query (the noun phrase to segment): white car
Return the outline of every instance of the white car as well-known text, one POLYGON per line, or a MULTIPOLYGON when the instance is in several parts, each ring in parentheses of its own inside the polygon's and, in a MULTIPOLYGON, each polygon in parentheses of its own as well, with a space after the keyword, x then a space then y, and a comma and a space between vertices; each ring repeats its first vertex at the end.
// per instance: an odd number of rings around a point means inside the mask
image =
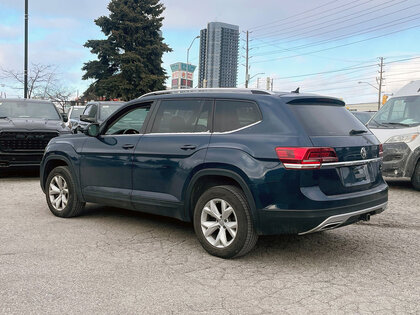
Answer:
POLYGON ((82 115, 85 108, 85 106, 73 106, 69 109, 68 114, 68 120, 66 123, 67 127, 68 127, 71 129, 79 123, 80 119, 80 115, 82 115))
POLYGON ((375 135, 383 144, 383 168, 382 172, 385 177, 410 178, 415 189, 420 190, 420 88, 420 80, 411 82, 400 90, 391 98, 384 105, 369 121, 368 126, 375 135))

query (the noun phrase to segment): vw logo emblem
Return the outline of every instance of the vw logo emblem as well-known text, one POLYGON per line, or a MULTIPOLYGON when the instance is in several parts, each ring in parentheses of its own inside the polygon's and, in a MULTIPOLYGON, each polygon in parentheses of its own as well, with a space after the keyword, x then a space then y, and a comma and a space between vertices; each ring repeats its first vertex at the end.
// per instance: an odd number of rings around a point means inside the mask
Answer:
POLYGON ((367 156, 367 152, 365 147, 362 147, 360 152, 362 159, 365 159, 367 156))

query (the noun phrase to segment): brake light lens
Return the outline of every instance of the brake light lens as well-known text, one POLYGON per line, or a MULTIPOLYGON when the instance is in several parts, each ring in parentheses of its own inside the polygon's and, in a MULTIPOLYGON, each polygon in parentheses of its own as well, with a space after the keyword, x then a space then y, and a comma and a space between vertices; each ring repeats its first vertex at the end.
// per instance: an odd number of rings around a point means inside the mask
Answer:
POLYGON ((379 144, 379 157, 383 157, 383 144, 379 144))
POLYGON ((316 169, 320 168, 323 163, 337 162, 338 160, 335 150, 333 148, 317 147, 277 147, 276 152, 278 157, 283 164, 286 169, 316 169))

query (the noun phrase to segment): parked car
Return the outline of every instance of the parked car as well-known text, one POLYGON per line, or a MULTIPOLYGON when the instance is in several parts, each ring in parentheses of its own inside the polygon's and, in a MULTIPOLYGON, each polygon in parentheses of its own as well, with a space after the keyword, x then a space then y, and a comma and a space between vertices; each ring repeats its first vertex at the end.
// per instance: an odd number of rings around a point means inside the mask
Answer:
POLYGON ((365 125, 366 125, 376 112, 372 111, 350 111, 351 113, 365 125))
POLYGON ((225 258, 237 257, 245 254, 253 248, 259 235, 292 233, 301 235, 335 228, 368 219, 386 208, 388 197, 388 188, 381 175, 381 145, 374 135, 344 107, 344 103, 340 99, 294 93, 274 93, 260 90, 222 89, 191 89, 193 90, 164 91, 147 94, 126 104, 100 125, 96 123, 90 124, 86 130, 86 136, 69 136, 49 143, 41 167, 41 185, 51 212, 58 217, 72 217, 81 214, 86 201, 173 217, 185 221, 193 221, 196 234, 203 247, 211 254, 225 258))
POLYGON ((404 87, 391 98, 390 98, 370 121, 368 125, 372 131, 383 144, 384 150, 384 160, 383 173, 385 177, 402 178, 410 178, 415 189, 420 190, 420 91, 420 80, 414 81, 404 87))
POLYGON ((80 115, 82 115, 84 111, 85 107, 86 106, 71 106, 68 112, 68 120, 66 123, 67 127, 68 127, 71 129, 77 127, 80 121, 80 115))
POLYGON ((80 119, 76 126, 72 127, 72 131, 75 133, 79 132, 83 132, 87 126, 91 123, 101 123, 107 119, 110 115, 122 106, 125 102, 109 101, 99 102, 89 102, 86 106, 81 116, 80 114, 80 119))
POLYGON ((69 134, 70 130, 66 127, 55 105, 51 101, 37 100, 13 99, 0 99, 0 169, 22 167, 39 166, 45 148, 51 139, 60 135, 69 134))

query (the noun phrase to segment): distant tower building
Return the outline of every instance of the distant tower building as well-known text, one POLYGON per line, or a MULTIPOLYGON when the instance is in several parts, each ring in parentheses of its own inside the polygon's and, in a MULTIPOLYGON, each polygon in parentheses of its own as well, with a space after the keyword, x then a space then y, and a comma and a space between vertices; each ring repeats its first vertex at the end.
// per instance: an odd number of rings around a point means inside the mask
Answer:
POLYGON ((200 31, 200 46, 198 83, 199 87, 236 87, 237 83, 238 54, 239 52, 239 26, 217 22, 212 22, 207 24, 207 28, 200 31))
POLYGON ((182 62, 178 62, 171 65, 172 75, 171 88, 174 89, 192 88, 193 86, 193 74, 196 68, 196 66, 194 65, 188 64, 188 71, 187 68, 187 64, 182 62))

